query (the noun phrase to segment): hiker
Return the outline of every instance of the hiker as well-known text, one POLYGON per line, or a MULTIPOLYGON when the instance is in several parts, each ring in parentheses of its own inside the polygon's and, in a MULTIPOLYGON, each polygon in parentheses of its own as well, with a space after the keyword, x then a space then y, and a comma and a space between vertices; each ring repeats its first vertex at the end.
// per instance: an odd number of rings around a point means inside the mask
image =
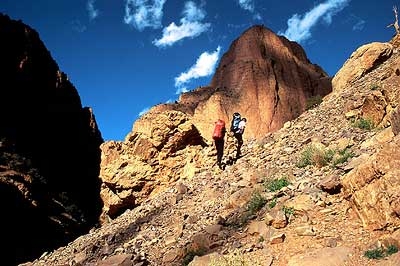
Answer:
POLYGON ((240 158, 241 154, 241 148, 243 144, 243 135, 246 125, 247 119, 243 117, 240 121, 238 125, 236 130, 234 132, 234 136, 237 140, 238 143, 237 144, 236 159, 240 158))
POLYGON ((220 169, 223 169, 222 162, 223 153, 224 149, 224 139, 226 131, 225 125, 225 121, 221 119, 218 119, 215 123, 214 131, 213 133, 213 137, 217 153, 217 164, 220 169))

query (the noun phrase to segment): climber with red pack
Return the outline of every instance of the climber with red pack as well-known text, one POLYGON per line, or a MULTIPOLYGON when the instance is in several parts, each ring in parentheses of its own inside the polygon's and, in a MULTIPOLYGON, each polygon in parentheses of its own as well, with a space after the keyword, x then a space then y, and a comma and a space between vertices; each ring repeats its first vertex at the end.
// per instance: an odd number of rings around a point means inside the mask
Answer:
POLYGON ((214 129, 212 137, 213 137, 217 153, 217 163, 220 169, 223 169, 222 162, 223 153, 224 149, 224 139, 226 131, 225 122, 224 120, 220 119, 218 119, 215 123, 214 129))

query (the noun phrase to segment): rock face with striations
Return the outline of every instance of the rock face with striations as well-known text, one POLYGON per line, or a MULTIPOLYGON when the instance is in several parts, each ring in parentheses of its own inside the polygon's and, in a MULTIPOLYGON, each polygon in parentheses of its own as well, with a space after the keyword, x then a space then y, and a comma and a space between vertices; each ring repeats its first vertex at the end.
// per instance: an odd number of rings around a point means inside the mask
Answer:
POLYGON ((106 217, 114 218, 127 209, 133 208, 139 205, 145 200, 179 179, 191 179, 207 162, 207 156, 210 152, 210 148, 204 149, 206 144, 198 131, 191 121, 189 116, 179 111, 168 111, 150 115, 145 115, 138 120, 136 125, 142 125, 127 136, 124 142, 112 141, 105 142, 101 147, 102 151, 101 171, 100 176, 103 182, 101 194, 104 204, 102 221, 106 222, 106 217))
POLYGON ((263 26, 253 26, 247 30, 237 39, 231 45, 229 49, 223 56, 209 86, 199 88, 181 95, 178 103, 157 106, 157 112, 161 108, 179 110, 192 115, 194 123, 205 139, 211 139, 212 127, 215 120, 221 118, 228 122, 234 112, 238 111, 248 120, 245 137, 250 138, 263 137, 266 133, 275 131, 282 127, 284 123, 297 117, 306 110, 308 101, 314 97, 327 95, 332 90, 331 79, 319 66, 311 63, 300 45, 274 33, 263 26))
POLYGON ((36 31, 19 21, 12 20, 7 16, 0 14, 0 69, 0 97, 1 101, 0 112, 0 206, 2 212, 2 226, 0 230, 3 242, 2 261, 5 265, 13 265, 40 256, 43 252, 67 243, 76 237, 86 232, 97 223, 101 210, 99 168, 101 156, 99 147, 103 141, 91 109, 82 107, 78 93, 65 74, 59 70, 58 66, 40 39, 36 31))
POLYGON ((361 46, 353 53, 333 79, 334 91, 329 97, 335 97, 335 94, 352 87, 359 80, 366 77, 375 70, 378 74, 368 79, 363 86, 367 87, 367 92, 352 94, 346 98, 345 115, 348 119, 355 121, 361 120, 370 121, 379 133, 373 141, 363 143, 364 150, 376 150, 371 156, 361 160, 356 167, 342 178, 342 182, 344 194, 350 201, 352 206, 364 227, 374 230, 379 230, 399 228, 400 224, 400 183, 399 179, 400 173, 399 167, 400 161, 399 151, 400 146, 399 129, 399 114, 400 94, 398 87, 400 83, 400 58, 399 53, 400 41, 400 35, 396 35, 390 42, 382 43, 375 42, 361 46))

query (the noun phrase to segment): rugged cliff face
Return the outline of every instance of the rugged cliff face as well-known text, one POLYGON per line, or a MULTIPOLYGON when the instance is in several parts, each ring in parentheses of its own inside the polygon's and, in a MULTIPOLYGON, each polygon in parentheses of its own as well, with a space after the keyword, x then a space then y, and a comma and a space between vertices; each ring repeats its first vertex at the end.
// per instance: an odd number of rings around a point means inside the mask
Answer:
POLYGON ((174 104, 160 105, 154 109, 158 112, 162 107, 166 110, 171 109, 183 111, 193 116, 193 122, 204 138, 211 139, 212 123, 219 118, 229 122, 234 112, 238 111, 248 120, 245 137, 250 138, 259 138, 282 127, 284 123, 297 117, 307 109, 308 102, 318 96, 322 98, 332 90, 330 77, 317 65, 311 63, 300 45, 274 33, 263 26, 253 26, 246 31, 237 39, 233 42, 229 49, 223 56, 209 86, 199 88, 181 95, 178 102, 174 104))
MULTIPOLYGON (((34 261, 32 265, 137 265, 194 266, 217 265, 307 265, 396 266, 400 265, 400 182, 399 86, 400 82, 400 35, 388 43, 372 43, 356 51, 335 76, 338 86, 317 105, 287 123, 280 129, 256 140, 246 140, 243 149, 245 155, 223 171, 202 161, 189 178, 182 178, 177 182, 163 183, 164 189, 142 201, 139 206, 127 211, 101 227, 48 255, 34 261), (388 56, 382 59, 382 48, 388 56)), ((195 165, 208 151, 195 141, 185 142, 185 138, 198 140, 198 132, 191 129, 189 116, 177 111, 162 112, 162 106, 156 108, 161 113, 143 117, 135 126, 137 130, 128 135, 124 143, 105 143, 103 153, 108 166, 103 173, 113 173, 113 181, 123 176, 121 185, 113 184, 113 190, 122 195, 123 186, 133 184, 137 171, 132 158, 138 154, 143 162, 162 164, 161 157, 169 162, 168 168, 162 168, 164 174, 184 173, 181 160, 195 165), (184 143, 191 143, 199 149, 175 151, 184 143), (157 155, 158 162, 149 160, 151 154, 157 155), (120 164, 109 164, 111 160, 118 160, 120 164)), ((224 162, 229 155, 224 152, 224 162)))
POLYGON ((0 70, 0 149, 0 206, 3 216, 3 225, 0 230, 5 246, 3 250, 3 263, 13 264, 38 256, 46 250, 66 243, 86 231, 97 223, 102 205, 99 195, 100 191, 100 182, 98 178, 100 161, 100 145, 103 141, 91 108, 82 107, 78 93, 65 74, 59 70, 57 65, 35 31, 28 26, 0 14, 0 70))
POLYGON ((248 118, 246 133, 249 137, 261 137, 282 127, 284 123, 297 117, 306 110, 308 99, 318 95, 322 97, 331 91, 330 79, 320 67, 311 63, 300 45, 274 33, 263 26, 254 26, 246 31, 236 40, 232 44, 228 51, 222 58, 210 85, 217 90, 217 94, 221 94, 221 99, 210 99, 196 108, 195 117, 222 115, 226 119, 230 118, 235 110, 239 111, 242 115, 248 118), (221 106, 222 113, 213 114, 212 112, 207 113, 207 106, 217 104, 221 106))

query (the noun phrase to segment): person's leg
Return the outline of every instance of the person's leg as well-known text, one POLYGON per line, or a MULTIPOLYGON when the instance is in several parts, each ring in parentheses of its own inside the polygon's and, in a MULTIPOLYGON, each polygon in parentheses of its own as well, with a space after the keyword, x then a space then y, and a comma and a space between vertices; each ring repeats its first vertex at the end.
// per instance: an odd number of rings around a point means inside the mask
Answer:
POLYGON ((243 144, 243 139, 241 134, 236 134, 236 136, 238 143, 237 147, 236 158, 239 158, 241 154, 241 147, 243 144))
POLYGON ((217 162, 218 166, 220 166, 221 168, 222 163, 223 151, 224 145, 224 141, 223 139, 221 140, 216 140, 215 142, 217 153, 217 162))

